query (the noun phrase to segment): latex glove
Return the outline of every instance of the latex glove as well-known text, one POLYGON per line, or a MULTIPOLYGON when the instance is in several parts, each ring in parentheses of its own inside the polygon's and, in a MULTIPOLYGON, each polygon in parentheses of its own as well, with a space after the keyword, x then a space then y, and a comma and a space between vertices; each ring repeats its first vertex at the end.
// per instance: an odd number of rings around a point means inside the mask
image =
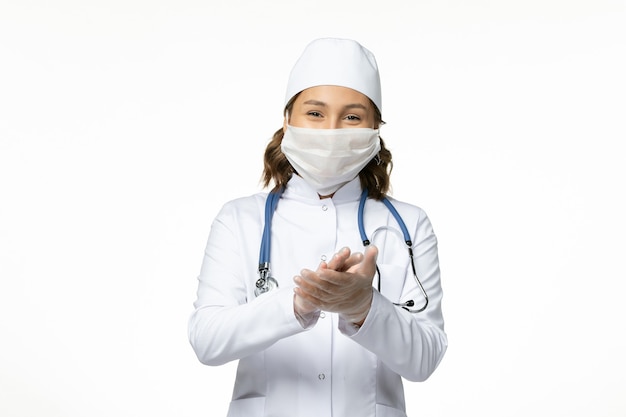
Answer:
MULTIPOLYGON (((339 253, 334 255, 329 263, 321 262, 316 272, 320 272, 324 269, 331 269, 341 271, 346 270, 350 267, 359 263, 363 259, 362 254, 358 253, 350 254, 349 248, 344 248, 339 253)), ((294 300, 294 311, 299 318, 305 318, 310 317, 311 314, 320 310, 319 306, 308 301, 306 299, 299 295, 298 291, 295 291, 294 300)), ((298 276, 293 279, 297 281, 298 276)))
POLYGON ((368 314, 372 299, 372 281, 376 271, 376 261, 378 250, 375 246, 369 245, 364 253, 351 253, 350 248, 343 248, 327 263, 323 262, 316 271, 305 269, 301 271, 301 275, 294 277, 296 298, 308 303, 309 306, 314 306, 322 310, 338 313, 343 319, 360 326, 368 314))
POLYGON ((294 296, 293 306, 295 315, 301 323, 301 324, 307 322, 312 315, 320 310, 318 306, 311 303, 296 293, 294 296))

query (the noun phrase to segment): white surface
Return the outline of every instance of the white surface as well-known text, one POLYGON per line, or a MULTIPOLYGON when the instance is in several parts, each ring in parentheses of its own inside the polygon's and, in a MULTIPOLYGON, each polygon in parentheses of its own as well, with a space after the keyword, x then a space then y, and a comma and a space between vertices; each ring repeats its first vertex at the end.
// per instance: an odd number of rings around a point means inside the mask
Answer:
POLYGON ((622 416, 626 413, 625 312, 624 222, 625 56, 625 7, 623 1, 332 1, 140 1, 35 1, 0 3, 0 385, 0 416, 225 416, 234 377, 234 364, 211 369, 198 363, 186 339, 186 323, 195 295, 196 280, 211 220, 224 201, 259 190, 263 149, 272 133, 282 125, 282 103, 288 72, 306 44, 318 36, 354 37, 375 53, 381 70, 386 125, 381 132, 394 155, 394 196, 422 206, 432 219, 439 238, 449 349, 440 368, 427 383, 406 385, 409 416, 622 416), (419 165, 408 164, 419 154, 419 165))

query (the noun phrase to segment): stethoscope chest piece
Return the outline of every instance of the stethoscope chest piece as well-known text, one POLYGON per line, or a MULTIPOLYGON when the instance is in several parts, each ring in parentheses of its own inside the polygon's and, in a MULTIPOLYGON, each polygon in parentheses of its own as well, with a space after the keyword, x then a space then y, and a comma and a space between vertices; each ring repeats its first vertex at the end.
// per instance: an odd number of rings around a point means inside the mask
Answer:
POLYGON ((262 276, 255 282, 255 288, 254 293, 257 297, 262 294, 273 290, 278 288, 278 283, 276 279, 270 276, 262 276))

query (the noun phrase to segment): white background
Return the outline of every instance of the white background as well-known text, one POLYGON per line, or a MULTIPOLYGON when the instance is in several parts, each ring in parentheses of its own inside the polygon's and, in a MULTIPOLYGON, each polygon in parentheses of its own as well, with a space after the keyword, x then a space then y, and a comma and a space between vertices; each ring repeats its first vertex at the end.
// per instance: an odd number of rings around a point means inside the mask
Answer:
POLYGON ((272 133, 282 125, 283 94, 289 70, 309 40, 324 36, 354 37, 375 53, 383 75, 383 136, 394 155, 393 196, 422 206, 432 218, 440 243, 445 315, 450 347, 439 369, 426 383, 406 383, 409 416, 626 416, 626 399, 625 217, 626 18, 623 0, 434 1, 255 1, 131 0, 85 1, 1 0, 0 9, 0 416, 225 416, 234 378, 234 364, 213 368, 200 365, 187 342, 186 325, 195 298, 196 280, 212 218, 226 200, 259 191, 263 149, 272 133))

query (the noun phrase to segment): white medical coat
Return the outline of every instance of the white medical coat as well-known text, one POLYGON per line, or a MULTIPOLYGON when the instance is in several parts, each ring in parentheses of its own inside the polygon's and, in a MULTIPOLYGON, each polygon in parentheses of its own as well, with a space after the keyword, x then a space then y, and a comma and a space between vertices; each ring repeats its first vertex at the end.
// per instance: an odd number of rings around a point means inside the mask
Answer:
POLYGON ((428 217, 420 208, 391 199, 411 233, 417 272, 430 300, 427 310, 415 315, 391 303, 413 299, 421 307, 423 298, 413 278, 407 248, 396 221, 382 202, 368 199, 365 207, 364 222, 368 237, 379 250, 377 263, 381 273, 380 293, 374 278, 374 295, 371 308, 362 326, 358 328, 338 318, 337 314, 324 312, 305 329, 295 317, 293 309, 293 279, 304 267, 315 271, 322 260, 329 259, 345 245, 353 251, 364 251, 357 224, 357 212, 361 190, 358 178, 339 189, 332 198, 323 199, 298 176, 294 176, 289 182, 273 216, 271 232, 271 275, 279 281, 279 289, 255 297, 254 292, 264 220, 265 192, 235 200, 224 205, 212 224, 201 269, 195 309, 189 321, 189 340, 200 361, 208 365, 219 365, 239 359, 235 386, 227 417, 348 417, 406 417, 402 379, 422 381, 429 377, 441 361, 447 346, 441 307, 442 294, 437 251, 437 241, 428 217))

